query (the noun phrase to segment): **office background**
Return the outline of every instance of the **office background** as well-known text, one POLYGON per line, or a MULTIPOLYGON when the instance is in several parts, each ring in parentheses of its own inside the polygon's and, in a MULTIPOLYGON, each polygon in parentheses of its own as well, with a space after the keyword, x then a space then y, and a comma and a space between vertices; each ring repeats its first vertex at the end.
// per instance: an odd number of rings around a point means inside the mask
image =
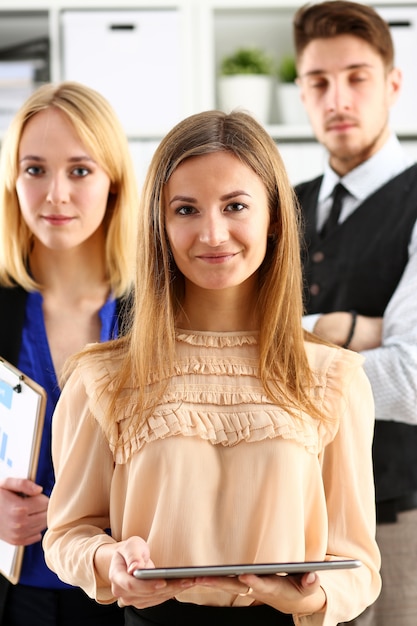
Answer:
MULTIPOLYGON (((177 121, 194 112, 219 107, 219 70, 222 58, 240 47, 259 47, 278 63, 284 56, 292 53, 291 22, 293 14, 304 0, 93 0, 0 0, 0 139, 17 107, 36 85, 46 80, 56 81, 71 79, 86 83, 102 92, 115 107, 126 129, 140 183, 150 159, 160 139, 177 121)), ((403 0, 399 6, 394 0, 371 3, 390 24, 396 49, 396 61, 405 76, 403 92, 392 112, 392 124, 412 160, 417 159, 417 1, 403 0)), ((283 119, 278 102, 279 80, 272 78, 268 116, 263 121, 280 148, 291 179, 295 183, 322 172, 325 154, 313 137, 308 124, 303 118, 288 123, 283 119)))

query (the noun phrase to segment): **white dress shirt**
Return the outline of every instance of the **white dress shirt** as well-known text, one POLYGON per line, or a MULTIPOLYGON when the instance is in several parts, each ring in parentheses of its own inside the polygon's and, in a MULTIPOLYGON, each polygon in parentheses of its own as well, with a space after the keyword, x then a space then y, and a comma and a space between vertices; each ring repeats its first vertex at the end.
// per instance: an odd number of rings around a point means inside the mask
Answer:
MULTIPOLYGON (((417 222, 413 230, 409 245, 409 259, 401 279, 388 304, 383 317, 382 345, 375 349, 361 352, 366 358, 364 367, 372 386, 375 400, 376 419, 402 422, 417 425, 417 222)), ((319 194, 317 212, 317 228, 320 230, 329 213, 332 200, 331 195, 335 184, 341 181, 350 194, 344 200, 339 222, 343 222, 368 196, 411 165, 396 136, 393 134, 378 153, 340 179, 327 163, 319 194)), ((303 327, 311 332, 321 314, 316 314, 303 317, 303 327)))

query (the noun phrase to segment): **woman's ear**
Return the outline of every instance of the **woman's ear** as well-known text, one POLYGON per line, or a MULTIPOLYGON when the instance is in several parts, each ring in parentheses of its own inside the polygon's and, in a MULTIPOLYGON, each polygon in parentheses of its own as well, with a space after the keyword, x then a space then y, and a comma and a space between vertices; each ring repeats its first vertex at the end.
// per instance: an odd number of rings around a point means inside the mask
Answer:
POLYGON ((268 243, 275 243, 277 240, 277 235, 275 227, 275 224, 271 224, 268 229, 268 233, 267 240, 268 238, 268 243))

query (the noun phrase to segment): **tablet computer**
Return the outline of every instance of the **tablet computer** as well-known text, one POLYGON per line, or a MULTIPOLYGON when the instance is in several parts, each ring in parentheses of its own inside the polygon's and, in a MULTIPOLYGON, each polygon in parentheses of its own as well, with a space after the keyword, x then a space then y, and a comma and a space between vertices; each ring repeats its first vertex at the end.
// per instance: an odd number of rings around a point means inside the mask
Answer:
POLYGON ((358 567, 362 564, 359 560, 351 559, 346 560, 318 561, 277 563, 247 564, 177 567, 142 569, 138 569, 134 570, 133 575, 137 578, 143 580, 147 580, 159 578, 173 579, 174 578, 190 578, 206 576, 230 576, 234 577, 244 574, 266 575, 279 574, 301 574, 306 572, 339 569, 354 568, 358 567))

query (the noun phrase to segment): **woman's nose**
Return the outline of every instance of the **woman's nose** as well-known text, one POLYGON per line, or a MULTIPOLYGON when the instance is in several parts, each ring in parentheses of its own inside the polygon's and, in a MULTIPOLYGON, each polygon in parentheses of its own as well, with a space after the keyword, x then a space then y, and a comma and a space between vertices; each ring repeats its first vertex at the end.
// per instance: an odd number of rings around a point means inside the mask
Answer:
POLYGON ((204 216, 200 226, 199 238, 201 242, 213 247, 218 246, 228 240, 229 234, 227 226, 227 221, 223 215, 218 212, 204 216))
POLYGON ((49 183, 47 194, 47 202, 55 206, 65 203, 69 202, 70 194, 70 185, 68 180, 66 176, 61 173, 56 173, 51 176, 49 183))

